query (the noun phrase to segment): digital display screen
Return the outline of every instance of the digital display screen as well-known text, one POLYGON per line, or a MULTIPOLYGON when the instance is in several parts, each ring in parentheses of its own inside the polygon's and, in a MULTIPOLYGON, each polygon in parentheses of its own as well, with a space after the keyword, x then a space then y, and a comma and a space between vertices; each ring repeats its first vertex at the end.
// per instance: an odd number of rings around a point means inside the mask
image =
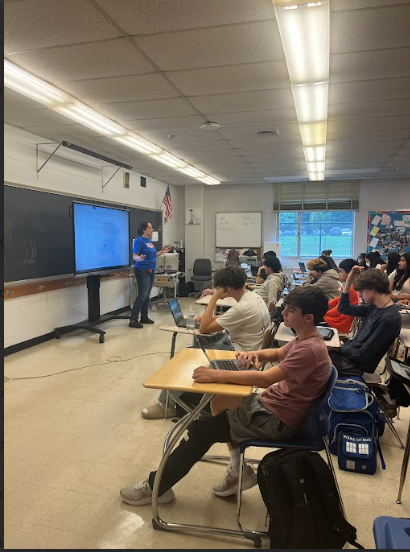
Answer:
POLYGON ((128 267, 130 263, 129 228, 129 212, 125 210, 73 202, 74 219, 75 273, 81 273, 113 268, 128 267))

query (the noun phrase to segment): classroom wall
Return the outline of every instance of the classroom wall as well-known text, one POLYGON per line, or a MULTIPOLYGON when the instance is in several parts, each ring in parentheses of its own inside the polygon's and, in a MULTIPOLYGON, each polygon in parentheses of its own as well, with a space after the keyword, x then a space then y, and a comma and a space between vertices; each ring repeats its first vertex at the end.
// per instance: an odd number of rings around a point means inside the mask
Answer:
MULTIPOLYGON (((100 169, 55 157, 50 161, 36 179, 35 143, 48 141, 46 139, 5 124, 4 152, 5 158, 4 182, 28 186, 34 189, 56 191, 65 194, 120 203, 153 209, 159 209, 166 190, 167 184, 148 177, 146 189, 140 186, 140 174, 135 171, 131 172, 130 189, 123 188, 122 169, 102 191, 100 169)), ((57 326, 80 322, 88 317, 87 291, 85 285, 74 288, 7 300, 5 304, 4 315, 5 320, 4 343, 6 347, 49 333, 57 326)), ((121 308, 129 304, 132 288, 132 280, 124 279, 102 282, 100 292, 102 314, 121 308)), ((175 186, 170 186, 173 208, 173 217, 163 225, 163 244, 169 243, 181 238, 181 229, 178 225, 178 194, 175 186)))

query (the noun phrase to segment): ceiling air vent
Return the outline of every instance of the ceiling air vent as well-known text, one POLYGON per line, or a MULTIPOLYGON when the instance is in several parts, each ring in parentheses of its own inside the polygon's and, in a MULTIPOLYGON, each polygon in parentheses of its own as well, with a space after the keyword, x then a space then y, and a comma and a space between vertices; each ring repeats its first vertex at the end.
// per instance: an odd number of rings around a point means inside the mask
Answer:
POLYGON ((265 130, 257 132, 257 135, 263 137, 267 137, 278 136, 279 134, 280 133, 276 130, 265 130))

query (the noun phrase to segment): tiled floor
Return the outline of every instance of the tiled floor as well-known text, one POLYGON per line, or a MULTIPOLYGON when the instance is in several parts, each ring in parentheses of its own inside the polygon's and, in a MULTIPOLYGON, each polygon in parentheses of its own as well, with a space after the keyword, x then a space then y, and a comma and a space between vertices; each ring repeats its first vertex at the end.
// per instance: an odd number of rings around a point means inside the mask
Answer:
MULTIPOLYGON (((163 439, 172 422, 166 420, 148 421, 141 418, 140 409, 155 402, 158 392, 142 388, 142 382, 169 359, 171 334, 159 330, 160 323, 170 323, 169 312, 154 308, 151 313, 156 325, 141 330, 129 329, 124 321, 114 321, 105 325, 107 331, 106 342, 99 345, 97 336, 71 334, 6 358, 5 373, 10 379, 5 386, 5 548, 65 549, 190 548, 253 548, 251 543, 233 538, 190 536, 152 531, 150 506, 135 508, 122 503, 118 494, 120 487, 137 481, 158 465, 163 439), (69 372, 40 379, 12 380, 65 371, 69 372)), ((403 453, 388 430, 381 441, 388 469, 373 476, 364 476, 337 471, 349 521, 358 528, 358 539, 366 548, 373 548, 372 523, 378 515, 410 516, 410 484, 406 483, 402 507, 395 504, 403 453)), ((233 499, 225 500, 212 496, 210 486, 224 476, 224 466, 200 463, 176 487, 177 501, 162 508, 163 518, 177 522, 215 524, 234 528, 235 504, 233 499)), ((257 488, 244 494, 244 519, 249 527, 263 527, 265 513, 257 488)), ((404 441, 408 425, 408 409, 402 409, 402 419, 394 423, 404 441)), ((190 338, 178 336, 177 351, 190 343, 190 338)), ((190 299, 181 301, 185 310, 190 299)))

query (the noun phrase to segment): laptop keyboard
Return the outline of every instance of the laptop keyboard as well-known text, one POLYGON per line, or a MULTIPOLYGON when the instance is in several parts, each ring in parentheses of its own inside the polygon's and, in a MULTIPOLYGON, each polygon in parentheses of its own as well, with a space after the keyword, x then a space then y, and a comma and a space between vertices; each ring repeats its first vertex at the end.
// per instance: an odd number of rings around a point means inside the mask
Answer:
POLYGON ((238 366, 235 362, 236 361, 224 360, 220 360, 216 361, 211 362, 215 368, 221 370, 226 370, 237 371, 241 369, 238 366))

